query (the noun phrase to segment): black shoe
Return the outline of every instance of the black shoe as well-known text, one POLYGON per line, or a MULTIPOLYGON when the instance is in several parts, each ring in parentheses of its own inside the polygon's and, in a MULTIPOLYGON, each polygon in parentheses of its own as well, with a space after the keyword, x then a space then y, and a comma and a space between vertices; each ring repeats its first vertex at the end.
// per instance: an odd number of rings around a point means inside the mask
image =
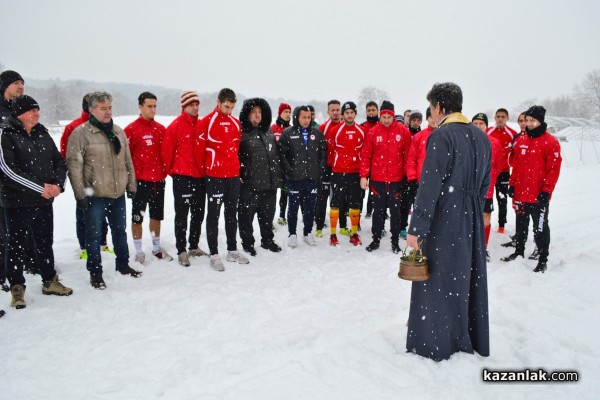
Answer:
POLYGON ((245 245, 247 246, 243 246, 243 250, 247 253, 252 256, 256 256, 256 251, 252 245, 245 245))
POLYGON ((7 292, 11 291, 10 290, 10 289, 6 282, 2 282, 1 286, 1 290, 7 292))
POLYGON ((501 261, 507 262, 512 261, 516 259, 518 258, 516 257, 524 257, 523 253, 520 253, 516 252, 506 257, 501 258, 501 261))
POLYGON ((533 260, 539 260, 540 255, 538 249, 536 248, 533 252, 528 258, 528 259, 533 260))
POLYGON ((272 252, 279 252, 283 249, 273 241, 268 241, 270 242, 263 242, 261 243, 261 247, 268 250, 272 252))
POLYGON ((391 245, 393 253, 396 254, 397 254, 401 251, 399 245, 397 241, 392 241, 391 245))
POLYGON ((370 252, 374 251, 375 250, 379 249, 380 245, 380 241, 378 240, 373 240, 366 248, 367 251, 370 252))
POLYGON ((92 275, 90 281, 92 287, 96 289, 102 290, 106 289, 106 285, 102 277, 102 275, 92 275))
POLYGON ((541 260, 533 271, 534 272, 540 272, 544 273, 547 269, 547 265, 546 262, 543 262, 541 260))
POLYGON ((516 247, 516 241, 515 239, 511 239, 511 241, 501 244, 502 247, 516 247))
POLYGON ((128 275, 134 278, 138 278, 139 277, 143 274, 141 273, 143 272, 135 270, 128 266, 118 271, 123 275, 128 275))

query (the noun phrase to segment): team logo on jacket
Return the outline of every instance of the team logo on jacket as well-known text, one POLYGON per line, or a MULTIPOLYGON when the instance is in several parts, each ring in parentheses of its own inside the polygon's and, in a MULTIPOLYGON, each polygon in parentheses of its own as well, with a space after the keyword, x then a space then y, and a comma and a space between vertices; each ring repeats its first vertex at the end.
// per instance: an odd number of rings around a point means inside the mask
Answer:
POLYGON ((315 140, 315 136, 313 133, 310 137, 311 140, 315 140))
POLYGON ((397 134, 399 135, 396 135, 396 140, 398 143, 401 139, 401 135, 397 134))

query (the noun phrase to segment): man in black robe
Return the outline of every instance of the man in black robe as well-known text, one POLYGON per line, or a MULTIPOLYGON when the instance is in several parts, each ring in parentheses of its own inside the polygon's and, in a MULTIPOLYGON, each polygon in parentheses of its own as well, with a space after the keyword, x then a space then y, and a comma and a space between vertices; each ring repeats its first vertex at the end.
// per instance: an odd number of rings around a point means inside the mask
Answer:
POLYGON ((478 353, 482 356, 489 356, 489 329, 486 263, 483 218, 483 206, 487 190, 490 183, 491 147, 488 138, 462 114, 462 91, 455 83, 435 84, 427 96, 432 116, 439 122, 439 128, 430 135, 427 145, 427 151, 407 239, 408 246, 416 249, 422 244, 424 254, 428 259, 431 278, 422 282, 413 282, 407 336, 407 351, 438 361, 446 359, 456 352, 478 353))

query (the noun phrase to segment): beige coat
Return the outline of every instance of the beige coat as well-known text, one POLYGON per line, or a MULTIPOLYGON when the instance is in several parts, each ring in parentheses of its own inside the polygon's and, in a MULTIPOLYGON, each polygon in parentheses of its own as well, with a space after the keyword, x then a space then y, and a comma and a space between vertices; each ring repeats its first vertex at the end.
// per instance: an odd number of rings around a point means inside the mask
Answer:
POLYGON ((119 155, 115 154, 113 147, 106 135, 99 129, 91 125, 89 121, 76 128, 69 138, 66 159, 68 170, 68 174, 76 199, 80 200, 86 197, 103 197, 115 199, 122 196, 127 191, 136 192, 136 180, 131 156, 126 136, 120 127, 114 124, 114 131, 121 143, 121 149, 119 155))

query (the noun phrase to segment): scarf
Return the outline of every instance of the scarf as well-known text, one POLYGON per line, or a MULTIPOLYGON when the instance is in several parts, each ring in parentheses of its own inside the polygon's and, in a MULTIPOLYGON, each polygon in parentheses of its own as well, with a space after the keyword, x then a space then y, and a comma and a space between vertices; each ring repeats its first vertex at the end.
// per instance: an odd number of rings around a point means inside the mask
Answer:
POLYGON ((367 116, 367 118, 366 118, 368 122, 375 123, 379 122, 379 116, 375 115, 376 116, 367 116))
POLYGON ((121 144, 117 136, 113 130, 113 120, 111 119, 109 123, 102 123, 95 118, 91 113, 89 116, 89 121, 91 125, 101 130, 106 135, 109 140, 113 145, 113 149, 115 154, 119 154, 121 149, 121 144))
POLYGON ((526 126, 526 131, 527 135, 531 138, 535 138, 539 137, 545 133, 547 128, 547 124, 545 122, 538 126, 538 127, 531 130, 527 127, 526 126))
POLYGON ((276 122, 276 124, 284 128, 286 128, 290 126, 290 122, 288 121, 283 120, 281 117, 277 117, 276 122))

